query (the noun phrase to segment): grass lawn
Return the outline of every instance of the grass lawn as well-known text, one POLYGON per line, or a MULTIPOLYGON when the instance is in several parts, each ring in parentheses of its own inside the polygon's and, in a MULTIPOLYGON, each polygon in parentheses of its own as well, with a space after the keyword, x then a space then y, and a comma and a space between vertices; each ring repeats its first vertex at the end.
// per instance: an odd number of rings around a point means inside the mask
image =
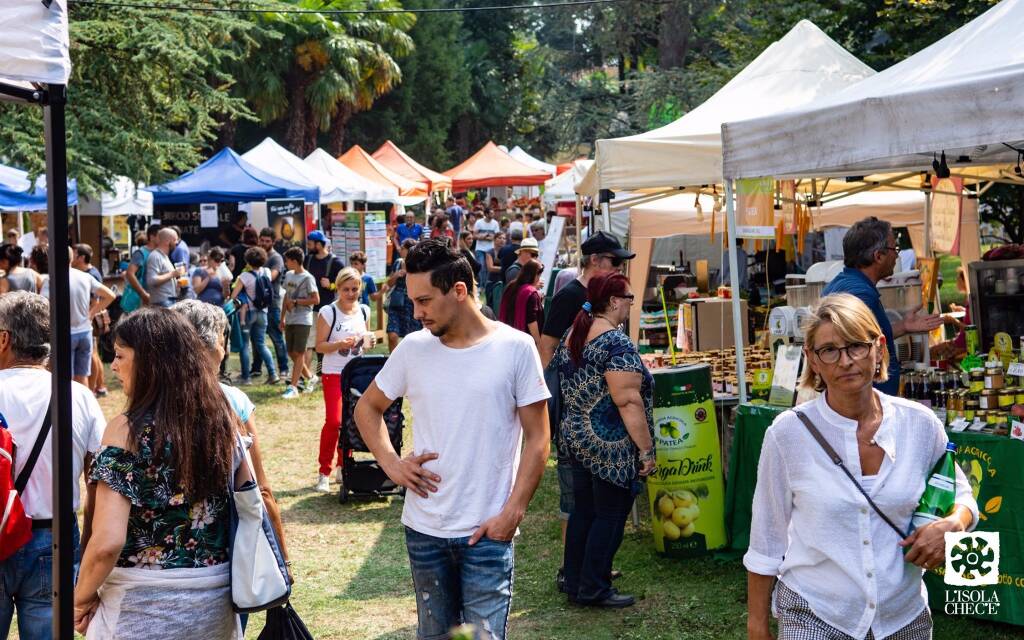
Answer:
MULTIPOLYGON (((282 510, 296 581, 292 602, 314 636, 320 640, 405 639, 415 638, 416 613, 400 518, 402 499, 339 504, 336 494, 318 494, 312 488, 316 478, 319 434, 323 416, 320 392, 289 401, 279 399, 284 387, 255 386, 244 388, 258 407, 256 415, 267 470, 282 510)), ((516 540, 516 581, 509 638, 540 639, 745 639, 746 617, 746 573, 739 561, 724 562, 709 558, 682 561, 660 558, 654 552, 646 520, 638 530, 627 524, 626 536, 614 565, 626 574, 616 586, 640 599, 634 608, 615 611, 598 611, 569 606, 555 588, 554 577, 561 560, 557 486, 553 460, 516 540)), ((989 640, 1020 639, 1021 629, 936 615, 935 639, 948 640, 982 636, 989 640)), ((123 405, 124 396, 115 390, 101 403, 108 417, 113 417, 123 405)), ((255 639, 262 627, 262 615, 252 617, 247 638, 255 639)))

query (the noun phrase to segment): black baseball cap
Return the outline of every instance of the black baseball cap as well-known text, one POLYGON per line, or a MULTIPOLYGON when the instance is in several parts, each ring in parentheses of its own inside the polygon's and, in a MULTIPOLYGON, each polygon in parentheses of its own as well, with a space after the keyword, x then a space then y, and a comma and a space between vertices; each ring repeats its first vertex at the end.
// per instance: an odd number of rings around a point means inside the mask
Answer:
POLYGON ((609 254, 621 259, 630 259, 634 258, 636 254, 623 248, 621 244, 617 238, 611 234, 603 231, 598 231, 593 234, 581 245, 582 255, 590 255, 604 253, 609 254))

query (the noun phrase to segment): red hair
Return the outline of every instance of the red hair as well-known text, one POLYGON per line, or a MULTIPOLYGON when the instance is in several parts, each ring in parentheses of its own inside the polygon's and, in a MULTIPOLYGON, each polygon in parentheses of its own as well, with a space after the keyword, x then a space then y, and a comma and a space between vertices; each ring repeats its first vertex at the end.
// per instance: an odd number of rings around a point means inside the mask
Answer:
POLYGON ((629 279, 624 275, 618 272, 601 275, 590 279, 587 288, 587 298, 591 308, 589 312, 583 309, 578 312, 573 322, 571 334, 567 346, 570 357, 576 366, 580 364, 588 333, 593 323, 594 316, 608 310, 610 297, 625 297, 629 288, 629 279))

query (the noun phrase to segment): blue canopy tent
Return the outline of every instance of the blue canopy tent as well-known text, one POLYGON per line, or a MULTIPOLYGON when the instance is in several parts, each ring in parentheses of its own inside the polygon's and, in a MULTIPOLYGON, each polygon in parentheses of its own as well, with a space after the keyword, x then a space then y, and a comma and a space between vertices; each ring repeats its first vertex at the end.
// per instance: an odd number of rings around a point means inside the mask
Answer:
MULTIPOLYGON (((26 171, 0 164, 0 211, 12 212, 25 211, 45 211, 47 207, 47 193, 45 176, 38 176, 34 189, 26 171)), ((69 180, 67 203, 69 207, 78 204, 77 185, 76 180, 69 180)))
POLYGON ((298 184, 276 177, 256 167, 242 158, 230 148, 225 148, 191 171, 174 180, 161 185, 147 187, 154 195, 154 205, 165 205, 211 203, 231 203, 259 201, 271 198, 301 198, 309 202, 319 202, 320 192, 318 186, 298 184))

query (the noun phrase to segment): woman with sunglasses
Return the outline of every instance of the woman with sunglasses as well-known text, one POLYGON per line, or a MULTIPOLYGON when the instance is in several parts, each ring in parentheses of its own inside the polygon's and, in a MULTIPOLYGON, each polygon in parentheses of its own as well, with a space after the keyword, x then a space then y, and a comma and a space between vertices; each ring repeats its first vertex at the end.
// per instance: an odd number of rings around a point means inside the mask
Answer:
POLYGON ((806 363, 800 385, 823 393, 817 398, 780 415, 766 433, 760 457, 753 507, 749 549, 743 560, 748 572, 748 637, 752 640, 770 639, 769 611, 773 602, 779 622, 779 639, 883 638, 913 640, 931 638, 932 623, 922 582, 923 570, 937 568, 944 560, 944 533, 970 530, 977 521, 977 507, 964 474, 956 468, 956 505, 948 516, 905 534, 934 464, 946 450, 947 437, 942 425, 930 410, 917 403, 881 393, 872 386, 887 379, 889 351, 882 331, 869 307, 849 294, 826 295, 812 310, 804 328, 806 363), (848 477, 813 436, 812 425, 839 456, 852 477, 848 477))
POLYGON ((348 362, 362 354, 364 347, 372 348, 375 343, 374 334, 367 329, 367 315, 359 303, 362 284, 361 274, 353 267, 346 267, 339 272, 335 280, 337 295, 334 302, 320 309, 316 327, 316 351, 324 355, 322 365, 322 383, 325 406, 325 421, 321 432, 319 454, 319 472, 316 491, 329 492, 329 476, 333 467, 332 461, 337 457, 340 478, 341 453, 337 449, 342 413, 341 374, 348 362))
POLYGON ((572 602, 593 607, 618 608, 634 605, 633 596, 618 593, 611 585, 612 562, 623 537, 625 522, 643 478, 655 469, 652 423, 653 380, 627 335, 621 331, 634 299, 627 277, 614 272, 589 279, 587 290, 589 301, 579 310, 569 332, 556 349, 552 365, 559 367, 562 410, 559 446, 571 460, 573 499, 567 529, 564 554, 564 589, 572 602))

